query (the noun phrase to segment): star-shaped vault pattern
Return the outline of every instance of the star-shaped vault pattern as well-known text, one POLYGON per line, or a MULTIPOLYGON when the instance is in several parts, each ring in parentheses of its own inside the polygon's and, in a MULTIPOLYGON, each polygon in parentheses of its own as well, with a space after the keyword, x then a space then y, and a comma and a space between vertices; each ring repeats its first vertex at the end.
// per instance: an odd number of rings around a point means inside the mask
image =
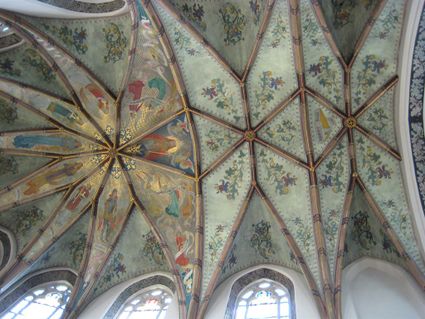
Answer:
POLYGON ((303 273, 323 318, 340 317, 342 271, 348 260, 379 251, 373 231, 379 232, 386 258, 401 265, 423 286, 425 268, 415 238, 403 185, 394 128, 393 96, 397 83, 397 49, 401 31, 404 3, 397 0, 379 1, 358 11, 371 17, 364 27, 351 51, 345 48, 342 56, 329 19, 317 1, 280 0, 206 3, 204 7, 194 1, 128 1, 129 12, 121 16, 95 20, 92 26, 77 20, 68 22, 20 16, 2 11, 0 17, 24 42, 16 49, 21 60, 0 53, 0 105, 4 113, 0 138, 1 158, 5 168, 0 179, 0 223, 19 231, 17 259, 0 273, 5 289, 31 271, 68 260, 79 274, 64 315, 74 319, 90 302, 113 285, 159 269, 174 275, 181 318, 202 318, 216 287, 238 269, 262 263, 280 264, 303 273), (23 76, 27 71, 35 74, 32 78, 23 76))

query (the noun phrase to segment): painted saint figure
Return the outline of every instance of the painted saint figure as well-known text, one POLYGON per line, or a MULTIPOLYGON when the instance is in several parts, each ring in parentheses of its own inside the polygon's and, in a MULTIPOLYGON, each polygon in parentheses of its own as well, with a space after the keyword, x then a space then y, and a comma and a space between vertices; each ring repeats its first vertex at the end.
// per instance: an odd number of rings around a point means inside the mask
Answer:
POLYGON ((49 149, 49 147, 56 147, 65 149, 70 150, 74 150, 82 146, 79 141, 69 137, 56 136, 42 135, 31 135, 33 136, 25 135, 19 135, 14 138, 13 145, 18 148, 24 148, 29 149, 38 147, 44 149, 49 149))
POLYGON ((79 170, 83 167, 83 163, 78 162, 76 163, 65 163, 60 167, 53 169, 49 170, 41 175, 35 177, 27 182, 26 184, 28 187, 24 192, 25 195, 29 195, 37 193, 40 189, 42 187, 47 184, 56 185, 60 183, 60 181, 66 177, 72 176, 79 170))
POLYGON ((52 113, 53 116, 58 119, 64 120, 65 122, 69 122, 70 124, 74 124, 83 125, 84 123, 80 117, 77 113, 73 112, 61 105, 57 103, 51 102, 48 107, 47 110, 52 113))
POLYGON ((141 80, 137 80, 129 84, 128 91, 133 95, 132 100, 129 105, 130 112, 131 116, 135 116, 138 111, 144 106, 150 108, 155 107, 161 105, 165 96, 166 96, 167 86, 166 82, 160 77, 154 77, 148 81, 146 90, 144 89, 146 85, 144 81, 141 80))
POLYGON ((106 243, 109 241, 112 229, 114 228, 116 219, 117 204, 118 198, 118 193, 117 189, 113 189, 111 193, 108 195, 108 199, 105 201, 104 206, 103 218, 100 220, 98 228, 101 232, 101 240, 106 243))
POLYGON ((65 208, 71 211, 75 211, 76 210, 83 199, 88 198, 88 197, 90 194, 91 189, 91 185, 90 184, 88 185, 84 185, 80 186, 77 190, 77 192, 74 197, 69 200, 65 208))
POLYGON ((105 92, 99 87, 95 84, 94 83, 90 83, 83 88, 81 88, 80 93, 83 100, 86 104, 90 104, 89 99, 86 93, 90 93, 91 97, 96 99, 98 109, 105 114, 109 114, 109 103, 105 95, 105 92))

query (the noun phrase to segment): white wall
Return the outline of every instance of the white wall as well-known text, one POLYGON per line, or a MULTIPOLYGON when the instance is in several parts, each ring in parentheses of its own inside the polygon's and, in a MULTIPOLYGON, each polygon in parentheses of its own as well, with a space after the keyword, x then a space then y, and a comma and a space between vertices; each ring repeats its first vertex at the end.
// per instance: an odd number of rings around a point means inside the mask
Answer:
MULTIPOLYGON (((152 273, 148 275, 140 276, 115 286, 108 290, 104 293, 91 302, 78 318, 81 319, 101 319, 105 315, 109 308, 120 294, 123 291, 128 287, 137 282, 144 279, 157 275, 165 276, 172 280, 172 277, 168 274, 160 272, 152 273)), ((170 305, 165 319, 175 319, 179 318, 178 305, 177 299, 175 295, 171 304, 170 305)))
POLYGON ((300 319, 319 319, 320 317, 319 313, 312 295, 302 274, 283 267, 272 265, 261 265, 246 269, 232 276, 225 281, 218 287, 216 288, 215 292, 210 300, 208 308, 206 312, 205 319, 219 319, 223 318, 226 310, 227 304, 231 289, 235 281, 246 274, 260 268, 267 268, 281 273, 290 279, 294 285, 296 313, 296 317, 300 319))
MULTIPOLYGON (((0 9, 3 9, 16 12, 33 16, 46 17, 55 18, 53 17, 62 18, 84 18, 95 17, 112 16, 120 14, 125 12, 129 9, 127 3, 120 9, 112 12, 102 13, 85 13, 73 11, 65 9, 34 0, 0 0, 0 9)), ((94 1, 85 1, 88 2, 96 2, 94 1)))
POLYGON ((400 267, 381 260, 369 258, 362 258, 345 269, 343 273, 342 286, 342 311, 344 319, 421 319, 425 318, 425 295, 421 289, 405 270, 400 267))

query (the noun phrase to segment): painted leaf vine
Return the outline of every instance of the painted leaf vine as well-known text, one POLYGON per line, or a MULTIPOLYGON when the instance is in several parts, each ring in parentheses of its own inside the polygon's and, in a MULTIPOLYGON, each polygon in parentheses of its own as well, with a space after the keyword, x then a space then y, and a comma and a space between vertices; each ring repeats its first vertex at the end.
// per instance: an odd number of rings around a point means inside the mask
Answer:
POLYGON ((102 29, 104 33, 106 43, 107 53, 104 57, 105 64, 109 62, 115 63, 124 58, 124 53, 126 48, 128 44, 128 41, 123 31, 121 31, 118 25, 111 22, 109 26, 102 29))
POLYGON ((266 221, 262 220, 257 223, 252 225, 252 229, 253 233, 250 239, 250 246, 256 250, 263 258, 268 259, 276 253, 273 246, 271 232, 270 233, 271 227, 271 223, 266 221))
POLYGON ((231 166, 227 169, 226 169, 224 177, 220 179, 219 183, 215 185, 216 191, 218 195, 218 193, 225 194, 227 199, 234 200, 239 193, 239 190, 242 186, 242 184, 244 173, 243 167, 245 162, 248 155, 244 151, 239 151, 238 157, 234 160, 231 166))
POLYGON ((259 154, 262 163, 266 165, 267 169, 267 177, 269 181, 275 186, 275 192, 280 195, 283 195, 289 193, 291 187, 296 185, 297 179, 292 173, 285 170, 283 165, 276 162, 272 157, 268 157, 262 149, 259 154))
POLYGON ((270 102, 274 100, 274 93, 283 87, 285 83, 281 76, 277 77, 273 77, 273 72, 269 70, 268 71, 264 71, 260 77, 259 89, 255 90, 256 107, 253 109, 256 110, 252 113, 254 118, 258 119, 261 113, 261 111, 266 109, 270 102))

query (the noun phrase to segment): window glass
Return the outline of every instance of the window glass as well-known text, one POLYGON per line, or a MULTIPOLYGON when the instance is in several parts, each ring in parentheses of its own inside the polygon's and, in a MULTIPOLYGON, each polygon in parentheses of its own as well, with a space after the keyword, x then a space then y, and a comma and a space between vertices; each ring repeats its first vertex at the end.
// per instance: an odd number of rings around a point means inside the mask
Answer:
POLYGON ((290 308, 290 300, 288 291, 283 285, 266 279, 264 279, 253 283, 241 291, 237 300, 237 305, 234 316, 235 319, 287 319, 291 318, 290 308))
POLYGON ((54 282, 41 285, 34 288, 15 303, 4 313, 0 317, 2 319, 22 319, 26 318, 31 319, 53 319, 60 318, 70 297, 72 287, 69 284, 54 282))
POLYGON ((154 289, 151 289, 135 296, 126 301, 122 308, 122 309, 116 317, 118 319, 164 319, 168 308, 172 300, 171 294, 164 290, 165 289, 158 288, 154 289))

